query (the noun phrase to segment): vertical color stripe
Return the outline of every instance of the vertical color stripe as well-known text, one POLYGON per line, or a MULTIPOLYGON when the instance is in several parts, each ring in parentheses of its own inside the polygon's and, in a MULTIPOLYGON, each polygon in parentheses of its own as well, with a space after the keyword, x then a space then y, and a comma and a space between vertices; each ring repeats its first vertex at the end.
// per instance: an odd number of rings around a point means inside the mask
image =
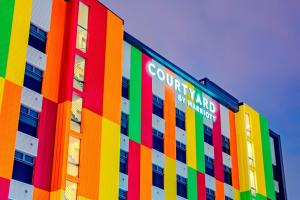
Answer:
POLYGON ((141 145, 141 150, 140 155, 141 153, 140 168, 140 199, 147 200, 151 200, 152 198, 152 150, 147 147, 143 145, 141 145))
POLYGON ((1 114, 2 102, 4 90, 4 87, 5 79, 4 79, 0 77, 0 112, 1 114))
POLYGON ((142 132, 141 139, 141 143, 146 146, 150 148, 152 148, 152 78, 150 74, 148 73, 147 68, 148 63, 151 62, 151 58, 144 54, 142 56, 142 105, 141 116, 142 114, 141 123, 142 123, 141 128, 141 134, 142 132))
POLYGON ((205 174, 198 172, 197 173, 197 184, 198 196, 198 200, 205 200, 206 198, 206 189, 205 178, 205 174))
POLYGON ((129 124, 129 138, 134 141, 138 143, 142 142, 141 141, 141 88, 142 90, 141 82, 142 80, 141 75, 142 54, 139 50, 134 47, 132 47, 131 52, 131 64, 129 90, 130 105, 129 124))
POLYGON ((165 199, 168 200, 172 200, 176 199, 177 192, 177 188, 176 169, 176 160, 173 159, 168 157, 169 156, 165 156, 165 162, 164 177, 164 181, 165 199))
POLYGON ((10 180, 2 178, 1 176, 0 178, 0 199, 8 199, 9 191, 10 184, 10 180))
POLYGON ((223 200, 225 199, 224 188, 224 183, 218 180, 216 180, 216 187, 215 196, 216 198, 214 199, 219 200, 223 200))
POLYGON ((197 171, 194 169, 190 167, 188 167, 188 171, 187 188, 187 199, 190 200, 196 200, 198 199, 197 194, 197 171))
POLYGON ((33 200, 49 200, 50 198, 50 193, 49 191, 51 190, 43 190, 38 188, 34 188, 33 193, 33 200))
POLYGON ((237 189, 233 188, 233 196, 234 198, 232 199, 236 200, 240 200, 240 191, 237 189))

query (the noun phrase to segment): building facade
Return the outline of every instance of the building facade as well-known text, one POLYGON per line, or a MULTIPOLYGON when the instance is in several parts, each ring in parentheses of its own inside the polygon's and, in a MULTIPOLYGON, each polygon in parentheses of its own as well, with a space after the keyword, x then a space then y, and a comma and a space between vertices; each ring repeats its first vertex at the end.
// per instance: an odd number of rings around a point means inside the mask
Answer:
POLYGON ((245 103, 241 103, 235 98, 208 79, 197 80, 193 77, 124 31, 123 20, 96 0, 14 0, 8 1, 0 0, 0 187, 0 199, 22 200, 33 199, 41 200, 54 199, 65 199, 69 200, 82 199, 102 200, 121 199, 135 200, 186 199, 248 200, 252 199, 285 200, 286 196, 280 137, 269 129, 267 119, 245 103))

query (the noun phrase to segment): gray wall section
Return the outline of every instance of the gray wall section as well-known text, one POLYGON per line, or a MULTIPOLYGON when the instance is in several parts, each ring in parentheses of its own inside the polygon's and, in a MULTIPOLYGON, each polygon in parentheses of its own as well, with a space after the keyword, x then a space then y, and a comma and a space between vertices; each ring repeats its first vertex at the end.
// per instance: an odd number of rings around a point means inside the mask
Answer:
POLYGON ((36 92, 25 87, 23 87, 22 90, 21 103, 26 106, 38 112, 40 112, 42 107, 42 95, 36 92))
POLYGON ((220 105, 220 109, 221 121, 221 131, 222 135, 227 136, 225 137, 230 138, 230 127, 229 114, 229 110, 227 108, 222 105, 220 105))
POLYGON ((154 149, 152 149, 152 163, 162 168, 164 168, 165 164, 165 155, 162 153, 154 149))
POLYGON ((152 187, 152 199, 155 200, 164 200, 165 198, 164 190, 161 189, 157 187, 153 186, 152 187))
POLYGON ((33 0, 32 5, 32 11, 31 22, 40 28, 47 32, 49 32, 50 27, 50 23, 52 8, 52 0, 33 0))
POLYGON ((205 179, 206 187, 214 191, 216 190, 216 183, 215 178, 209 175, 205 174, 205 179))
POLYGON ((34 48, 29 45, 28 45, 27 49, 26 62, 27 62, 37 68, 43 71, 45 71, 46 66, 46 62, 47 58, 46 54, 45 54, 38 50, 34 48))
POLYGON ((131 45, 124 41, 123 46, 123 58, 122 75, 128 79, 130 79, 130 71, 131 55, 131 45))
POLYGON ((18 150, 23 152, 32 156, 37 156, 38 143, 38 139, 27 134, 23 133, 19 131, 17 133, 16 144, 15 148, 18 150))
POLYGON ((32 200, 33 196, 33 186, 28 184, 17 181, 12 179, 10 183, 9 198, 9 199, 18 200, 32 200))

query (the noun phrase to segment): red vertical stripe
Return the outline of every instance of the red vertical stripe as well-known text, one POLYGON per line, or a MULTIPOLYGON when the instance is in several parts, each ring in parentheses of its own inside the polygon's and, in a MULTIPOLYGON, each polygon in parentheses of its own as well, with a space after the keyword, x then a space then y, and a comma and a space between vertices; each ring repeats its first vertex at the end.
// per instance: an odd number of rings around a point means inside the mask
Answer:
POLYGON ((150 61, 151 63, 151 58, 144 54, 142 54, 142 108, 141 112, 142 116, 142 120, 141 131, 142 131, 141 140, 142 144, 150 148, 152 148, 152 78, 148 72, 147 69, 147 65, 150 61))
MULTIPOLYGON (((107 16, 107 10, 104 6, 95 5, 90 7, 90 11, 88 29, 88 43, 86 55, 87 57, 85 70, 84 87, 84 96, 83 107, 87 108, 92 111, 98 114, 102 115, 103 109, 103 103, 104 81, 105 55, 106 38, 107 16)), ((93 4, 100 4, 96 1, 93 1, 93 4)))
POLYGON ((198 196, 198 200, 202 200, 206 199, 206 190, 205 179, 205 175, 199 172, 197 172, 197 184, 198 196))
POLYGON ((2 178, 1 176, 0 178, 0 199, 8 199, 9 190, 10 184, 10 180, 2 178))
POLYGON ((127 193, 128 200, 139 200, 140 194, 140 149, 140 145, 137 143, 131 140, 129 140, 129 146, 128 165, 128 195, 127 193))
POLYGON ((214 103, 216 107, 216 120, 213 124, 213 131, 212 129, 213 134, 213 138, 214 154, 214 174, 216 179, 222 182, 224 182, 223 164, 222 155, 222 144, 221 125, 220 106, 220 105, 218 102, 214 101, 214 103))
POLYGON ((55 134, 56 124, 57 108, 57 104, 45 98, 43 100, 42 111, 39 117, 38 134, 37 136, 39 140, 38 151, 37 156, 35 160, 33 180, 33 185, 38 188, 45 190, 50 191, 51 184, 52 166, 53 162, 54 146, 55 134))

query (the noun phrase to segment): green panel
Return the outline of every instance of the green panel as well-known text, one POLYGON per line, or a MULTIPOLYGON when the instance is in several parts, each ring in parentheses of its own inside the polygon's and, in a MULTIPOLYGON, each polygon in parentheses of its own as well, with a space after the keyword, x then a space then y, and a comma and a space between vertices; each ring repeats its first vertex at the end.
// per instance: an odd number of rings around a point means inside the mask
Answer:
POLYGON ((270 199, 274 200, 276 199, 275 195, 274 182, 273 170, 272 165, 271 150, 270 143, 270 139, 268 126, 268 122, 266 118, 262 116, 260 116, 260 126, 261 130, 262 146, 263 154, 264 166, 265 178, 267 197, 270 199))
POLYGON ((187 196, 188 200, 197 200, 197 171, 192 168, 188 167, 188 172, 187 189, 187 196))
POLYGON ((250 191, 246 191, 244 192, 240 192, 240 200, 252 200, 252 196, 250 191))
POLYGON ((134 141, 138 143, 141 143, 141 100, 142 78, 142 54, 139 50, 132 46, 131 51, 131 62, 130 71, 129 92, 130 104, 129 125, 129 138, 134 141))
POLYGON ((266 200, 268 199, 264 196, 260 194, 256 194, 255 200, 266 200))
POLYGON ((5 77, 6 75, 7 61, 9 49, 11 31, 12 27, 13 14, 14 8, 14 0, 0 0, 0 77, 6 78, 5 77))
MULTIPOLYGON (((197 167, 197 171, 198 171, 204 174, 205 172, 205 165, 204 146, 204 133, 203 118, 203 114, 202 116, 199 112, 195 112, 196 130, 196 151, 197 167)), ((195 88, 196 92, 202 95, 201 91, 195 88)))

